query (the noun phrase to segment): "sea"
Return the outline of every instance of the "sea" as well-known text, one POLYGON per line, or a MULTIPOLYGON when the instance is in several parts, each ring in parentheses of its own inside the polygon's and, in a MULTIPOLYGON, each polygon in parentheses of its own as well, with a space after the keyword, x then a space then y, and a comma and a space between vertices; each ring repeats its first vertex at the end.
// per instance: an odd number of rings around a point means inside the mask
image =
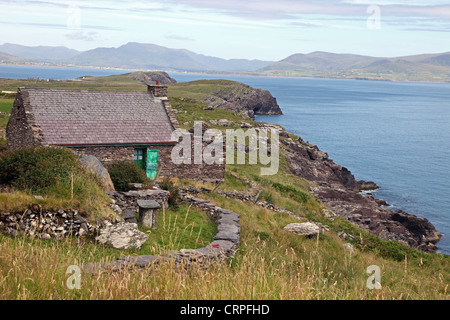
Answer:
MULTIPOLYGON (((402 82, 296 78, 263 77, 169 72, 170 76, 181 82, 205 79, 227 79, 241 82, 256 88, 268 89, 275 98, 283 111, 283 115, 257 116, 255 120, 282 125, 287 131, 300 135, 303 140, 316 145, 337 163, 349 169, 358 180, 373 181, 381 188, 373 192, 374 197, 388 201, 391 209, 400 209, 406 212, 429 220, 443 236, 437 245, 439 253, 450 254, 450 83, 402 82)), ((76 78, 89 75, 96 76, 116 75, 132 71, 124 70, 15 66, 0 65, 0 78, 22 79, 35 78, 60 80, 76 78)))

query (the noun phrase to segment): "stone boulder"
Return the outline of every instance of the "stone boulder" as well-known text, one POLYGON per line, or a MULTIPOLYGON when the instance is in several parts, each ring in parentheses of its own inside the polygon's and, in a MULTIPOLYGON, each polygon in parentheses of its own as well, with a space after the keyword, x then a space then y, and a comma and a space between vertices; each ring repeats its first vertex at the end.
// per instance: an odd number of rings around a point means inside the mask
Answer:
POLYGON ((218 125, 226 127, 232 126, 234 123, 231 121, 227 119, 222 119, 218 120, 218 125))
POLYGON ((132 210, 128 209, 127 209, 122 212, 122 216, 125 222, 129 223, 133 223, 137 224, 138 222, 136 218, 136 212, 132 210))
POLYGON ((313 223, 309 222, 304 222, 306 223, 292 223, 284 227, 284 230, 291 232, 295 234, 304 236, 308 237, 312 237, 320 233, 320 227, 313 223))
POLYGON ((97 236, 95 239, 104 245, 110 246, 116 249, 128 249, 133 248, 140 249, 143 243, 147 240, 148 236, 144 233, 138 230, 137 224, 131 223, 123 223, 112 224, 105 227, 100 230, 100 236, 97 236))
POLYGON ((104 191, 113 191, 115 190, 114 185, 107 170, 98 159, 94 156, 89 155, 79 159, 80 163, 88 170, 94 173, 100 179, 104 191))

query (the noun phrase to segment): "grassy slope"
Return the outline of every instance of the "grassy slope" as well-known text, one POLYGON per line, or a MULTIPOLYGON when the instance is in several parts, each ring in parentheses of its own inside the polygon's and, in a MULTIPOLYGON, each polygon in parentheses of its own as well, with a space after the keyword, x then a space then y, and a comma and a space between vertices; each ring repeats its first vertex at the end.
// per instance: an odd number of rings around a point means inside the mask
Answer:
MULTIPOLYGON (((217 194, 203 195, 219 206, 233 210, 241 215, 241 242, 236 256, 226 265, 219 265, 207 270, 181 270, 171 265, 166 265, 149 270, 139 270, 83 276, 80 290, 68 290, 65 283, 68 276, 65 272, 68 265, 113 259, 122 254, 147 254, 160 250, 180 249, 185 243, 192 247, 207 243, 213 228, 196 238, 202 224, 205 231, 209 224, 203 220, 201 213, 190 210, 194 216, 185 223, 186 205, 166 215, 165 224, 159 217, 159 225, 161 229, 151 235, 151 239, 140 252, 119 252, 90 244, 76 245, 74 241, 61 242, 14 239, 0 236, 0 298, 19 299, 200 299, 448 299, 448 284, 450 280, 449 256, 423 253, 393 242, 383 241, 362 231, 342 219, 329 220, 321 214, 321 204, 311 196, 304 198, 298 196, 308 194, 308 182, 290 175, 285 162, 281 160, 279 175, 260 178, 258 166, 242 165, 227 165, 226 183, 218 189, 246 191, 250 186, 230 174, 251 179, 262 185, 265 198, 296 213, 300 199, 303 203, 297 215, 328 225, 331 231, 312 239, 306 239, 286 232, 281 229, 289 223, 299 221, 286 213, 276 213, 253 204, 225 198, 217 194), (367 277, 366 268, 371 265, 378 265, 381 269, 381 290, 369 290, 366 286, 367 277), (351 255, 342 248, 344 241, 335 234, 341 230, 354 236, 355 253, 351 255), (190 222, 195 229, 191 232, 190 222)), ((236 117, 232 112, 215 110, 211 111, 203 110, 204 105, 193 99, 198 93, 196 87, 182 89, 194 91, 190 101, 182 101, 180 96, 173 99, 174 108, 189 112, 177 113, 180 123, 200 119, 206 120, 236 117)), ((124 79, 117 77, 115 83, 105 85, 105 78, 98 82, 99 88, 113 88, 124 79)), ((184 184, 204 185, 199 182, 179 180, 184 184)), ((124 80, 127 88, 142 87, 124 80)), ((74 83, 78 88, 86 84, 74 83)), ((89 86, 97 88, 92 81, 89 86)), ((169 94, 174 94, 171 87, 169 94)))

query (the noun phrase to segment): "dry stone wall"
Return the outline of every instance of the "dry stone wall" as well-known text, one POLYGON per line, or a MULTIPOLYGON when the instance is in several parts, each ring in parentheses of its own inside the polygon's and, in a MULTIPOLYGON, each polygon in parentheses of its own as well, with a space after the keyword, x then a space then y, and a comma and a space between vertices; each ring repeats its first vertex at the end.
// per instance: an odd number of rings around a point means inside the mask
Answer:
POLYGON ((158 255, 123 256, 112 262, 98 263, 90 263, 83 265, 83 270, 88 273, 93 273, 103 271, 118 271, 126 268, 143 267, 149 267, 153 265, 167 262, 188 267, 194 262, 205 268, 212 263, 226 261, 232 257, 238 248, 240 236, 240 232, 239 215, 232 211, 221 208, 213 204, 208 200, 195 197, 185 193, 180 193, 180 197, 181 201, 187 202, 207 212, 213 221, 217 226, 217 232, 212 242, 206 246, 198 249, 182 249, 178 251, 174 251, 164 252, 158 255))
POLYGON ((0 231, 5 234, 13 237, 23 235, 45 239, 62 239, 68 236, 74 236, 78 237, 96 233, 99 227, 90 224, 86 219, 81 216, 77 210, 60 209, 56 211, 42 210, 41 205, 30 205, 30 208, 22 212, 10 212, 0 213, 0 231))

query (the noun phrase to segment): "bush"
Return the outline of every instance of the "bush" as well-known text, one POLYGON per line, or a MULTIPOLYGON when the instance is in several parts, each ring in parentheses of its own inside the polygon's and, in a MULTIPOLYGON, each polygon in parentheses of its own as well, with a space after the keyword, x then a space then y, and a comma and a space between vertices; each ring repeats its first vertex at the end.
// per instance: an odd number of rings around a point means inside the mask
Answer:
POLYGON ((107 168, 110 175, 112 181, 117 191, 130 191, 129 183, 138 183, 151 184, 151 180, 146 176, 146 172, 140 168, 132 162, 128 161, 117 161, 108 165, 107 168))
POLYGON ((267 203, 274 204, 274 201, 273 196, 271 192, 262 191, 259 197, 260 200, 263 200, 267 202, 267 203))
POLYGON ((35 192, 45 192, 45 190, 63 180, 68 180, 73 173, 81 170, 80 164, 78 163, 77 158, 72 152, 62 148, 51 148, 38 147, 34 148, 27 148, 16 150, 8 150, 3 152, 0 156, 0 184, 5 184, 10 185, 19 190, 29 190, 35 192))

